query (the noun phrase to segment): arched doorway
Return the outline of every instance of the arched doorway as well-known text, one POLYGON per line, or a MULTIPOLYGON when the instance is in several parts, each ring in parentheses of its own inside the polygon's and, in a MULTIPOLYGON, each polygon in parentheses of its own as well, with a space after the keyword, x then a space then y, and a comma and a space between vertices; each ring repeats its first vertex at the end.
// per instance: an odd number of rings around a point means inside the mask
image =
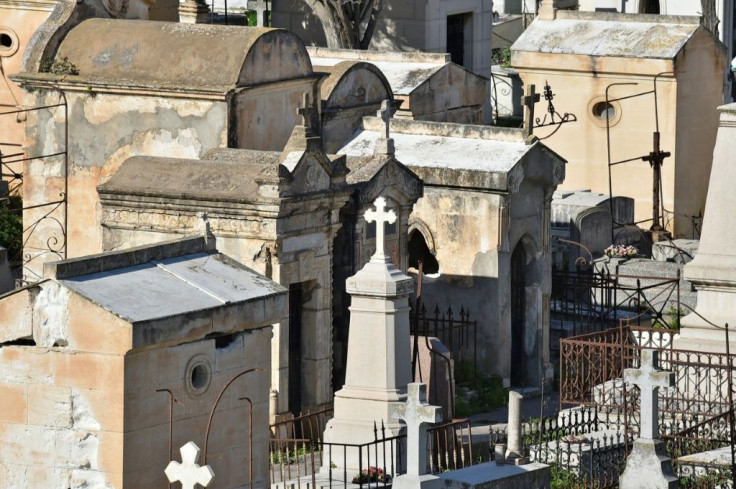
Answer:
POLYGON ((520 240, 512 253, 511 262, 511 368, 510 374, 511 386, 520 387, 526 385, 527 359, 524 344, 526 320, 526 254, 522 243, 520 240))

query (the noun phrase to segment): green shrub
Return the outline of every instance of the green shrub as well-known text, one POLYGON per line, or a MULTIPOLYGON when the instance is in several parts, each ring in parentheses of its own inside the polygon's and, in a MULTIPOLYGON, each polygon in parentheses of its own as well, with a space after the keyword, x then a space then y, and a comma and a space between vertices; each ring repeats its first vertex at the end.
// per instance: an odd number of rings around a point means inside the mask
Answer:
POLYGON ((22 200, 20 196, 12 196, 7 199, 0 200, 0 245, 8 249, 8 258, 11 259, 20 253, 22 246, 22 235, 23 231, 22 218, 22 200))

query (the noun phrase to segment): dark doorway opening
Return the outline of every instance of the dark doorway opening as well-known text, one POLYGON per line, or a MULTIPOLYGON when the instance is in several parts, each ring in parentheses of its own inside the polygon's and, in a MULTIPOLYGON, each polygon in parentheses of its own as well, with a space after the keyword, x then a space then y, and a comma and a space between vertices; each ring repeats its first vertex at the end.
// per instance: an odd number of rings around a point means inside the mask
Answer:
POLYGON ((640 7, 640 13, 651 14, 660 14, 660 5, 659 0, 641 0, 640 7))
POLYGON ((472 13, 460 13, 462 14, 450 15, 447 18, 447 31, 446 40, 447 52, 450 54, 452 62, 470 69, 470 65, 472 60, 472 13))
POLYGON ((297 283, 289 285, 289 325, 288 372, 288 410, 297 417, 301 413, 302 397, 302 318, 303 288, 301 283, 297 283))
POLYGON ((410 234, 408 243, 409 261, 409 266, 418 269, 418 263, 421 259, 423 263, 423 274, 436 274, 439 270, 439 265, 435 257, 431 252, 422 233, 417 230, 413 230, 410 234))
POLYGON ((527 360, 524 345, 525 332, 526 290, 526 254, 520 241, 512 252, 511 263, 511 369, 510 375, 511 385, 515 387, 521 387, 526 384, 527 360))

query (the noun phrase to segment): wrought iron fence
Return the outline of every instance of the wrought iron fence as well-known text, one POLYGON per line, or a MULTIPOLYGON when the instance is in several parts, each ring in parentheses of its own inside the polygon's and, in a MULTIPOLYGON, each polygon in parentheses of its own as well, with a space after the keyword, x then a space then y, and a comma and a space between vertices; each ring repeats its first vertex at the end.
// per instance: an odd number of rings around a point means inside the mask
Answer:
POLYGON ((471 424, 468 419, 461 419, 431 426, 427 431, 430 466, 430 473, 441 473, 447 470, 458 470, 473 465, 478 461, 473 454, 473 446, 471 424))
POLYGON ((681 311, 679 270, 675 277, 668 278, 611 274, 607 269, 598 269, 592 267, 573 270, 553 270, 550 308, 551 330, 551 349, 557 350, 560 339, 598 332, 618 326, 622 319, 639 326, 679 326, 681 311))

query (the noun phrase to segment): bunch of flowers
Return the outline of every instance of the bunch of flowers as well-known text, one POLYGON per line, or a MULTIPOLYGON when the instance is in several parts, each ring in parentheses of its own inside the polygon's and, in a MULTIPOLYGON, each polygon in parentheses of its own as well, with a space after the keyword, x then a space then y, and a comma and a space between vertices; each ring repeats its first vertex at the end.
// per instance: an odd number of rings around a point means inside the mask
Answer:
POLYGON ((355 476, 352 481, 353 484, 361 484, 365 483, 374 482, 387 483, 391 481, 391 475, 385 473, 383 469, 371 465, 368 469, 364 469, 361 473, 355 476))
POLYGON ((629 258, 637 256, 638 250, 635 246, 631 245, 611 245, 604 250, 605 255, 612 257, 624 257, 629 258))

